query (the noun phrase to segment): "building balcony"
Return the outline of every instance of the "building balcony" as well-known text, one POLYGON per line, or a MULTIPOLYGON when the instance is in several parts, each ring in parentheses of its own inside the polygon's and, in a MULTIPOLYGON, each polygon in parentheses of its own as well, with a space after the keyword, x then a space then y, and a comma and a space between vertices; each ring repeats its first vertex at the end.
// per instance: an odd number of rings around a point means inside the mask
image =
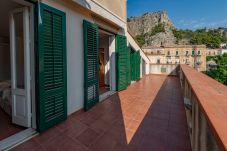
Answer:
POLYGON ((197 61, 196 64, 200 66, 202 63, 201 61, 197 61))
POLYGON ((66 121, 12 149, 15 150, 80 150, 104 151, 111 150, 118 151, 131 150, 139 150, 143 151, 150 150, 158 151, 167 150, 188 151, 195 150, 204 151, 209 150, 213 151, 218 150, 227 150, 227 129, 226 131, 227 121, 226 119, 227 115, 227 87, 185 65, 180 65, 177 69, 180 67, 180 76, 154 75, 148 75, 139 81, 129 86, 127 90, 115 93, 114 95, 99 103, 89 111, 85 112, 82 110, 75 113, 68 117, 66 121))
POLYGON ((190 57, 190 54, 187 54, 184 56, 189 57, 190 57))

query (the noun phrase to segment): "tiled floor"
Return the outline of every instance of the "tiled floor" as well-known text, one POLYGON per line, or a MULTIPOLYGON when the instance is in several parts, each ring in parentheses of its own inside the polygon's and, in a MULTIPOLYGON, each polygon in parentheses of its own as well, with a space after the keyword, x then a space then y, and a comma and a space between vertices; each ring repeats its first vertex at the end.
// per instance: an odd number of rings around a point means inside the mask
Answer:
POLYGON ((11 119, 1 108, 0 110, 0 141, 8 137, 21 131, 25 129, 24 128, 16 125, 12 124, 11 119))
POLYGON ((110 91, 110 89, 105 87, 100 87, 99 90, 99 95, 101 95, 109 91, 110 91))
POLYGON ((69 151, 82 151, 86 150, 99 151, 191 151, 189 136, 186 121, 186 116, 184 110, 182 97, 178 77, 171 77, 152 75, 144 78, 138 82, 130 86, 127 90, 119 92, 106 100, 98 104, 88 112, 81 111, 72 115, 64 122, 39 135, 23 144, 13 149, 18 151, 27 150, 41 150, 45 151, 47 150, 54 151, 58 150, 69 151))

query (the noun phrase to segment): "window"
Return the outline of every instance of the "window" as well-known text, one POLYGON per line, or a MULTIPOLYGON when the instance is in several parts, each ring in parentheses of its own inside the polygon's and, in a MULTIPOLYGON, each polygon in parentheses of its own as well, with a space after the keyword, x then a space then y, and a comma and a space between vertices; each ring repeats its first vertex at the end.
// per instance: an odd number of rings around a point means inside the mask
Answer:
POLYGON ((196 54, 195 53, 194 49, 193 51, 192 49, 192 55, 196 54))
POLYGON ((189 59, 186 59, 186 64, 189 64, 189 59))
POLYGON ((170 55, 170 51, 168 51, 168 57, 170 55))
POLYGON ((186 55, 188 55, 188 51, 186 51, 186 55))
POLYGON ((157 64, 160 64, 160 59, 157 59, 157 64))
POLYGON ((200 55, 200 51, 198 51, 198 55, 200 55))
POLYGON ((178 56, 178 51, 176 51, 176 55, 178 56))

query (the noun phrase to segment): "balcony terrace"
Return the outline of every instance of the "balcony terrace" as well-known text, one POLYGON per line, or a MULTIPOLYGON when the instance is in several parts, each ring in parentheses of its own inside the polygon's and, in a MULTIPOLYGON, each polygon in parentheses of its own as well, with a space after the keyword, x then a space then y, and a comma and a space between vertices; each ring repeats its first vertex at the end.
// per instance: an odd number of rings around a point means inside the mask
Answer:
POLYGON ((81 111, 73 114, 64 122, 39 135, 12 149, 16 151, 25 150, 76 150, 119 151, 131 150, 140 151, 170 151, 213 150, 227 150, 227 123, 226 118, 227 112, 227 94, 226 87, 185 65, 181 65, 181 69, 180 76, 153 75, 149 75, 145 77, 138 82, 128 87, 128 89, 117 93, 98 104, 87 112, 81 111), (185 110, 184 103, 184 98, 190 101, 188 103, 189 109, 185 110))

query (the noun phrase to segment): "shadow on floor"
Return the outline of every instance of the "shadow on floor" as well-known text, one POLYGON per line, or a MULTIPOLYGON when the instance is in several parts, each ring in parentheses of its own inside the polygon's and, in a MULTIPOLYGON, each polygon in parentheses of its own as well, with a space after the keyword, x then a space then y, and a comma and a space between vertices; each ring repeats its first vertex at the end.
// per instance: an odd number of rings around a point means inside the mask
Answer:
POLYGON ((8 115, 0 108, 0 141, 6 138, 19 132, 25 129, 25 128, 12 124, 12 121, 10 116, 8 115))
POLYGON ((79 111, 68 117, 66 121, 54 127, 38 136, 15 148, 12 150, 27 150, 31 149, 36 150, 74 150, 79 151, 83 150, 106 151, 135 151, 191 151, 189 136, 186 122, 186 118, 179 80, 177 77, 150 75, 152 76, 147 76, 138 82, 132 85, 126 90, 120 92, 108 98, 104 101, 97 104, 97 105, 87 112, 79 111))

